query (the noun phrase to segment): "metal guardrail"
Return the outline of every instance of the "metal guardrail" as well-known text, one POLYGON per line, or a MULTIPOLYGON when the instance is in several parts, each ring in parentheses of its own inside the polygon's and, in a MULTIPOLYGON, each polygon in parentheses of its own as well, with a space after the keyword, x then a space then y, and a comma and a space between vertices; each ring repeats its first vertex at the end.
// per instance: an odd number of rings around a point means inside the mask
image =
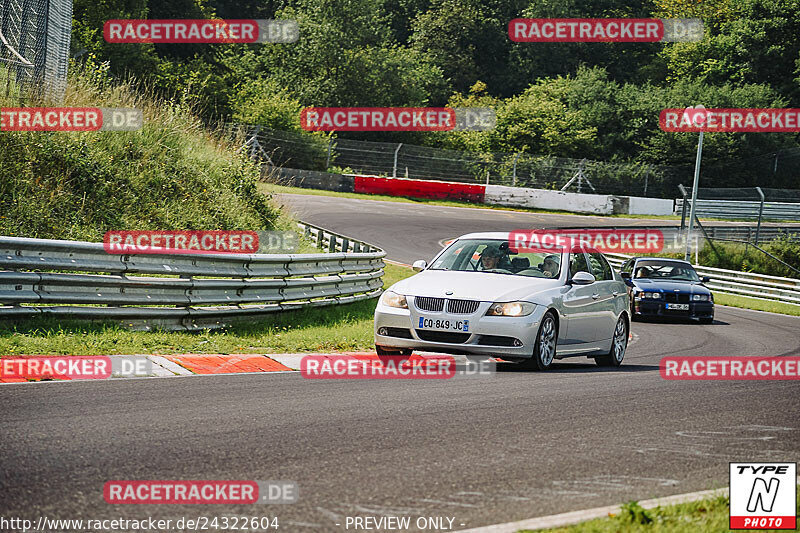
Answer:
POLYGON ((190 330, 226 326, 231 319, 258 319, 269 313, 305 308, 349 303, 378 296, 381 292, 385 252, 375 246, 304 223, 297 224, 305 236, 327 252, 310 254, 108 254, 100 243, 7 237, 0 238, 0 318, 26 318, 47 315, 63 318, 118 321, 134 329, 152 329, 190 330))
MULTIPOLYGON (((697 199, 696 216, 703 217, 747 219, 758 219, 760 210, 763 202, 756 201, 722 200, 709 200, 697 199)), ((800 203, 764 202, 762 215, 762 219, 800 220, 800 203)), ((675 213, 679 214, 683 211, 684 198, 678 198, 675 202, 675 213)))
MULTIPOLYGON (((778 301, 800 305, 800 279, 787 278, 701 266, 694 266, 700 276, 708 276, 712 279, 706 284, 710 289, 718 292, 773 301, 778 301)), ((631 257, 625 254, 605 253, 606 257, 614 268, 619 269, 625 261, 631 257)))

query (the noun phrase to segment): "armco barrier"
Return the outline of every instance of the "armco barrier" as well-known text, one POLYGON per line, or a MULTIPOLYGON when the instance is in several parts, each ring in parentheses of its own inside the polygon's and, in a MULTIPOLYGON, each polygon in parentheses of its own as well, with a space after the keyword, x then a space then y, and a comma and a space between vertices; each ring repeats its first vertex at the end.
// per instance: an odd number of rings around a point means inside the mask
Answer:
MULTIPOLYGON (((698 199, 696 207, 697 216, 720 218, 757 219, 761 205, 759 201, 708 200, 698 199)), ((763 213, 762 218, 767 219, 792 220, 800 220, 800 203, 776 202, 765 202, 763 206, 763 213)), ((684 200, 680 198, 675 201, 675 213, 680 214, 683 209, 684 200)))
POLYGON ((614 214, 669 215, 673 214, 674 204, 673 200, 607 195, 587 194, 509 186, 476 184, 444 181, 329 173, 316 171, 300 170, 266 166, 264 174, 266 180, 279 184, 304 188, 428 199, 444 199, 505 206, 562 210, 571 212, 606 215, 614 214))
POLYGON ((136 329, 161 328, 179 330, 219 327, 229 324, 231 319, 257 319, 265 314, 309 307, 343 304, 378 296, 381 291, 385 252, 369 244, 304 223, 298 223, 304 234, 329 253, 268 255, 220 254, 144 254, 118 255, 106 253, 102 243, 0 237, 0 304, 0 318, 25 318, 47 315, 64 318, 118 321, 136 329))
POLYGON ((354 177, 354 193, 379 194, 414 198, 455 200, 476 203, 484 203, 485 190, 489 187, 483 185, 436 181, 417 180, 401 178, 388 178, 372 176, 359 176, 354 177))
MULTIPOLYGON (((800 305, 800 279, 787 278, 701 266, 695 266, 696 270, 700 276, 709 276, 711 281, 705 285, 714 291, 766 300, 778 301, 800 305)), ((623 254, 605 253, 610 263, 617 269, 631 256, 623 254)))

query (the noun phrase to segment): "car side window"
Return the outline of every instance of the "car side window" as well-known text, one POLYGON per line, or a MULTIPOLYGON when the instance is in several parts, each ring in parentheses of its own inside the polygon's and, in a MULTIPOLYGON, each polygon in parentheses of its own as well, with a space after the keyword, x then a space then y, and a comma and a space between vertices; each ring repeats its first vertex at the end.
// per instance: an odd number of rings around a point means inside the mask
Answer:
POLYGON ((621 272, 624 272, 631 273, 633 267, 634 259, 630 259, 621 267, 621 272))
POLYGON ((584 253, 572 253, 570 261, 570 278, 574 276, 578 272, 584 271, 587 272, 591 272, 586 261, 584 253))
POLYGON ((594 252, 589 254, 589 264, 590 262, 594 275, 597 280, 613 280, 614 278, 611 267, 603 256, 599 253, 594 252))

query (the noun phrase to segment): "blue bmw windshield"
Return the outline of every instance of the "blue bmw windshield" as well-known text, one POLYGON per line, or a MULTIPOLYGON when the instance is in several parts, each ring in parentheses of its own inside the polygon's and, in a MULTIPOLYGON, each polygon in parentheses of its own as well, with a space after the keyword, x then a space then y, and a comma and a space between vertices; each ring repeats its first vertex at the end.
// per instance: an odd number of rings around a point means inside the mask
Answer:
POLYGON ((679 281, 688 281, 692 282, 701 281, 694 268, 690 265, 686 263, 674 261, 667 261, 645 260, 636 263, 634 274, 634 279, 643 279, 679 281))

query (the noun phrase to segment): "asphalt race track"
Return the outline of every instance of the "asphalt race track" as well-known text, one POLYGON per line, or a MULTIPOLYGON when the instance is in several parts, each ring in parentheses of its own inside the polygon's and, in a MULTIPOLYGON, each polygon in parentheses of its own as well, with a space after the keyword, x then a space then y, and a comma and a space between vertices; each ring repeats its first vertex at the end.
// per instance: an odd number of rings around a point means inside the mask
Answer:
MULTIPOLYGON (((505 210, 462 207, 446 207, 420 203, 381 201, 312 195, 276 194, 277 202, 287 206, 299 219, 345 235, 350 235, 379 246, 387 250, 389 259, 409 264, 418 259, 429 259, 441 248, 440 241, 467 233, 481 231, 505 231, 554 227, 573 227, 678 226, 680 221, 664 219, 626 218, 539 213, 505 210)), ((715 221, 707 225, 724 226, 742 226, 742 222, 715 221)), ((800 229, 800 224, 778 223, 779 227, 796 226, 800 229)), ((763 226, 774 225, 765 222, 763 226)))
MULTIPOLYGON (((800 355, 800 318, 719 307, 714 325, 634 323, 635 339, 620 370, 606 370, 575 358, 545 373, 524 372, 504 366, 492 377, 442 381, 304 380, 298 373, 215 376, 0 386, 0 487, 2 516, 78 518, 168 518, 234 515, 279 517, 281 531, 345 531, 346 516, 442 516, 454 518, 453 528, 461 529, 641 499, 727 486, 729 460, 800 461, 800 392, 797 382, 763 381, 738 382, 666 381, 659 376, 658 361, 664 355, 800 355), (294 480, 300 487, 300 501, 294 505, 196 506, 110 505, 103 501, 102 484, 113 479, 191 479, 294 480)), ((390 203, 368 206, 363 200, 287 196, 303 219, 378 244, 399 262, 431 257, 441 239, 476 230, 515 229, 523 222, 554 220, 553 216, 390 203)), ((610 218, 619 227, 626 221, 610 218)))

